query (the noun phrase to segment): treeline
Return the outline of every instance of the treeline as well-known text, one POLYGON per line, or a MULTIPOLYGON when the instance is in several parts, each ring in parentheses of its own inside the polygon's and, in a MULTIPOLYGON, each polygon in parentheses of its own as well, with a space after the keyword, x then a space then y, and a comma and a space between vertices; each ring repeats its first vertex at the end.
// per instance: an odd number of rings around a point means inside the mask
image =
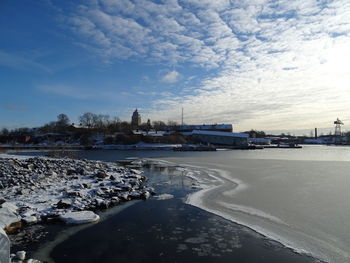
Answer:
POLYGON ((10 129, 4 128, 1 131, 1 135, 10 136, 19 136, 28 134, 33 133, 53 133, 72 132, 87 133, 91 134, 98 133, 110 134, 114 133, 119 132, 126 134, 132 133, 130 132, 136 129, 148 131, 152 129, 157 130, 163 130, 167 126, 175 126, 179 124, 173 121, 169 121, 166 123, 162 121, 149 121, 142 123, 136 127, 129 122, 120 120, 118 117, 110 117, 109 115, 87 112, 78 117, 79 123, 77 124, 71 122, 69 117, 65 114, 59 114, 56 120, 43 125, 43 126, 35 128, 30 128, 26 127, 9 130, 10 129))

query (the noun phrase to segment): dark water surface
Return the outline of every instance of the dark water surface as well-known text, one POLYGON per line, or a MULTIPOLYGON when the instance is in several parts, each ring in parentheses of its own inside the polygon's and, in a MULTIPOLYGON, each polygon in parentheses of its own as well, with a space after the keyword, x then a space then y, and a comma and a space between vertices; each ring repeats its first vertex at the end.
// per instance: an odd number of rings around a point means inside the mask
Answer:
POLYGON ((137 204, 123 211, 117 215, 100 223, 79 232, 54 248, 50 256, 57 262, 149 262, 271 262, 291 262, 313 262, 310 258, 300 256, 287 249, 283 248, 278 244, 269 241, 247 229, 197 208, 184 204, 180 199, 162 200, 164 201, 151 200, 137 204))

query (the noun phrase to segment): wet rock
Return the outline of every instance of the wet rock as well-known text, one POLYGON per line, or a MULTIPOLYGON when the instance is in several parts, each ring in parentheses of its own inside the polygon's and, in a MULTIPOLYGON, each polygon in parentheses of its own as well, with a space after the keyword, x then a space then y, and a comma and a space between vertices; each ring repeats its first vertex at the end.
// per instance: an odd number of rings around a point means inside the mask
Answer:
POLYGON ((119 198, 124 201, 126 201, 130 200, 130 198, 129 193, 127 193, 123 192, 119 194, 119 198))
POLYGON ((18 222, 14 222, 4 228, 5 232, 9 234, 11 234, 17 232, 22 226, 22 225, 21 221, 16 221, 18 222))
POLYGON ((72 201, 69 199, 63 199, 59 201, 56 205, 58 209, 63 209, 68 208, 72 206, 72 201))
POLYGON ((25 261, 26 253, 25 251, 18 251, 16 254, 16 256, 18 259, 23 261, 24 259, 25 261))
POLYGON ((73 197, 83 197, 83 194, 79 191, 68 191, 66 192, 68 196, 73 197))
POLYGON ((91 189, 91 184, 84 183, 82 184, 85 189, 91 189))
POLYGON ((103 170, 99 170, 96 174, 97 177, 102 179, 107 177, 106 171, 105 173, 103 170))
POLYGON ((76 170, 74 169, 68 169, 66 173, 68 175, 72 175, 76 174, 76 170))
POLYGON ((85 175, 86 174, 84 169, 82 168, 76 168, 76 173, 80 175, 85 175))
POLYGON ((155 189, 152 187, 147 187, 147 191, 152 195, 155 195, 156 193, 155 189))
POLYGON ((96 194, 99 196, 104 196, 105 194, 105 192, 100 188, 96 190, 96 194))
POLYGON ((141 197, 141 193, 137 191, 132 191, 131 193, 130 191, 129 197, 130 195, 131 199, 139 199, 141 197))
POLYGON ((115 196, 116 197, 112 197, 111 199, 111 203, 115 205, 119 203, 120 201, 120 199, 119 198, 115 196))
POLYGON ((17 191, 16 194, 17 195, 27 195, 31 192, 30 191, 29 189, 21 189, 17 191))
POLYGON ((142 193, 141 198, 145 200, 150 198, 151 194, 147 191, 146 191, 142 193))

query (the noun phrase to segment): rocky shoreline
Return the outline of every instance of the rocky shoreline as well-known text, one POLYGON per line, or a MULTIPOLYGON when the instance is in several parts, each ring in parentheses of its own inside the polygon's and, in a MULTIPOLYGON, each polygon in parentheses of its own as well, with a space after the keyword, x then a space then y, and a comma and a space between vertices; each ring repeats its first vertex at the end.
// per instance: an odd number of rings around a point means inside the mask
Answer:
POLYGON ((62 221, 68 224, 74 224, 92 222, 99 220, 99 216, 93 212, 133 199, 148 199, 154 192, 154 188, 144 186, 146 179, 140 171, 123 167, 117 164, 98 161, 71 159, 66 158, 60 159, 38 157, 33 158, 7 157, 0 159, 0 227, 10 234, 26 225, 54 221, 62 221))

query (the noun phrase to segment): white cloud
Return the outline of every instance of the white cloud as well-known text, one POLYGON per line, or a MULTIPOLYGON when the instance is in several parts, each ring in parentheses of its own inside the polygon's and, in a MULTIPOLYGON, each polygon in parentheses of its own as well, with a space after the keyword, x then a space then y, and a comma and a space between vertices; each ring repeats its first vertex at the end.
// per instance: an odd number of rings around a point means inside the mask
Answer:
POLYGON ((180 73, 176 72, 178 71, 172 70, 174 71, 171 71, 167 73, 161 78, 162 82, 169 83, 174 83, 178 81, 180 77, 180 73))
MULTIPOLYGON (((258 127, 268 129, 282 125, 289 127, 312 125, 328 126, 326 122, 331 122, 336 116, 350 118, 350 92, 348 86, 350 82, 350 62, 349 58, 350 34, 350 6, 347 0, 329 1, 304 0, 271 2, 267 0, 239 1, 222 0, 218 1, 207 0, 167 1, 156 3, 149 0, 132 1, 128 0, 119 1, 103 0, 101 5, 87 5, 78 7, 67 15, 67 21, 82 42, 107 60, 134 59, 145 62, 159 63, 170 66, 188 66, 201 67, 208 71, 215 68, 216 76, 207 77, 186 97, 164 94, 153 104, 154 116, 158 120, 162 116, 166 119, 179 117, 178 109, 184 106, 187 110, 187 119, 193 122, 238 122, 242 129, 258 127)), ((163 82, 173 83, 179 80, 179 72, 171 71, 162 77, 163 82)))

